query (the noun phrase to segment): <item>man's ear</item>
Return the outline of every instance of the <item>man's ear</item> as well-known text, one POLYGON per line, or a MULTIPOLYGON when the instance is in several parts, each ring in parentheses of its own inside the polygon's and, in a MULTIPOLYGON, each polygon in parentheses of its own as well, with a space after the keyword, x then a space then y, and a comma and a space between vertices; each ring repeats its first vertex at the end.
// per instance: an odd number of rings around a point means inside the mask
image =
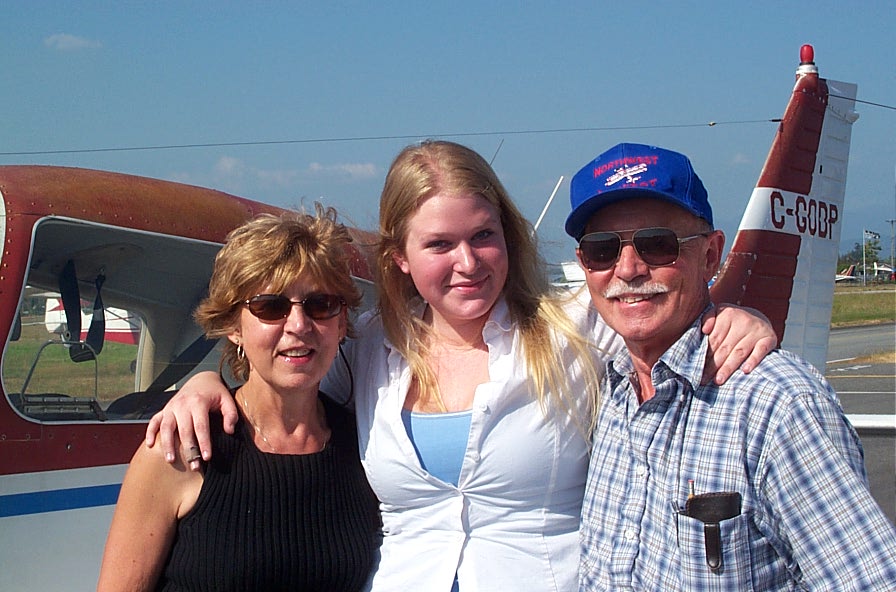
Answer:
POLYGON ((725 241, 724 233, 720 230, 715 230, 707 237, 706 258, 706 265, 703 278, 705 282, 709 282, 716 273, 718 273, 725 241))

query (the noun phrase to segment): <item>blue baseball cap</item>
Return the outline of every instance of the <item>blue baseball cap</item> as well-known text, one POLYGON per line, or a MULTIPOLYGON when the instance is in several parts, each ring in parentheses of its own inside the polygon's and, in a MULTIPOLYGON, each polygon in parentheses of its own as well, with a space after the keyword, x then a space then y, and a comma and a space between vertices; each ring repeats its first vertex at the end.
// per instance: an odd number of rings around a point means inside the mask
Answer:
POLYGON ((601 154, 575 174, 571 182, 570 191, 571 212, 565 223, 565 231, 576 240, 582 237, 586 225, 593 214, 601 208, 612 203, 634 197, 650 197, 670 202, 683 208, 713 225, 713 217, 706 190, 687 157, 680 153, 653 146, 629 143, 621 143, 601 154))

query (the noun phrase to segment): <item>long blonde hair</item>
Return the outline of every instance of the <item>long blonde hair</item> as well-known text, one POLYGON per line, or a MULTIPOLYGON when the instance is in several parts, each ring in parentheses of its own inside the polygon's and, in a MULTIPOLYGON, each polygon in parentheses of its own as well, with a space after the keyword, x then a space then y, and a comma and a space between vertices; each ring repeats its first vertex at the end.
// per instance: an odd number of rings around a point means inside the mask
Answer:
POLYGON ((546 403, 545 392, 551 392, 555 403, 568 412, 579 407, 574 402, 576 397, 587 395, 590 412, 587 418, 573 417, 581 425, 590 425, 597 404, 599 372, 595 368, 593 349, 564 311, 559 298, 552 292, 531 224, 522 216, 490 165, 476 152, 462 145, 446 141, 427 141, 404 148, 394 160, 387 175, 380 203, 380 241, 376 250, 378 305, 386 335, 408 362, 423 401, 438 399, 438 388, 436 378, 426 361, 431 328, 414 313, 419 295, 410 276, 402 272, 394 261, 393 256, 404 252, 410 219, 424 200, 438 193, 481 195, 499 211, 506 244, 509 268, 503 292, 511 318, 520 332, 523 356, 534 391, 544 410, 546 403), (567 374, 568 360, 561 359, 558 337, 563 336, 581 363, 588 393, 572 393, 567 374))

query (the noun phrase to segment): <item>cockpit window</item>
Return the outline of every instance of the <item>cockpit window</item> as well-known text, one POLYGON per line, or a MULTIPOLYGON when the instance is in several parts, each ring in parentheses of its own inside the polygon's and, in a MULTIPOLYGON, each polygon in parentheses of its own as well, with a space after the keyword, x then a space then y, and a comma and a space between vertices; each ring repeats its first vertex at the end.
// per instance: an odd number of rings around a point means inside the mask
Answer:
MULTIPOLYGON (((214 342, 207 341, 191 315, 205 294, 219 244, 51 216, 35 224, 25 287, 20 300, 18 318, 2 353, 2 382, 9 404, 30 420, 52 422, 145 420, 161 407, 189 377, 201 370, 219 370, 219 350, 214 342)), ((366 300, 363 309, 373 305, 373 285, 358 279, 366 300)))
POLYGON ((214 258, 221 245, 129 229, 51 217, 35 225, 26 286, 20 301, 17 327, 3 351, 2 370, 3 387, 11 405, 21 414, 36 421, 108 421, 145 419, 161 407, 188 377, 199 370, 217 369, 218 350, 204 339, 191 313, 205 293, 214 258))

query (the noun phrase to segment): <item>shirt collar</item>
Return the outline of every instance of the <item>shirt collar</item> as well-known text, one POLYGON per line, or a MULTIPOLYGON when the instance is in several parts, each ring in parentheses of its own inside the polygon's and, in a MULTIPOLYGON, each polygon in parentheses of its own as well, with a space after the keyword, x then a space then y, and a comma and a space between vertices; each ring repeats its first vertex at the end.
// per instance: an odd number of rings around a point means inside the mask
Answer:
MULTIPOLYGON (((502 296, 494 305, 483 328, 483 338, 486 343, 489 343, 496 339, 511 335, 514 328, 514 324, 510 314, 509 308, 504 298, 502 296)), ((417 297, 410 307, 412 314, 418 318, 422 318, 428 303, 417 297)), ((395 348, 386 336, 384 343, 391 350, 395 348)))
MULTIPOLYGON (((708 348, 708 341, 702 331, 702 316, 713 307, 711 303, 671 347, 664 352, 652 369, 651 374, 653 384, 657 385, 674 376, 678 377, 688 382, 692 390, 696 391, 700 387, 708 348)), ((628 348, 623 346, 608 366, 607 375, 615 393, 619 384, 635 371, 628 348)))

